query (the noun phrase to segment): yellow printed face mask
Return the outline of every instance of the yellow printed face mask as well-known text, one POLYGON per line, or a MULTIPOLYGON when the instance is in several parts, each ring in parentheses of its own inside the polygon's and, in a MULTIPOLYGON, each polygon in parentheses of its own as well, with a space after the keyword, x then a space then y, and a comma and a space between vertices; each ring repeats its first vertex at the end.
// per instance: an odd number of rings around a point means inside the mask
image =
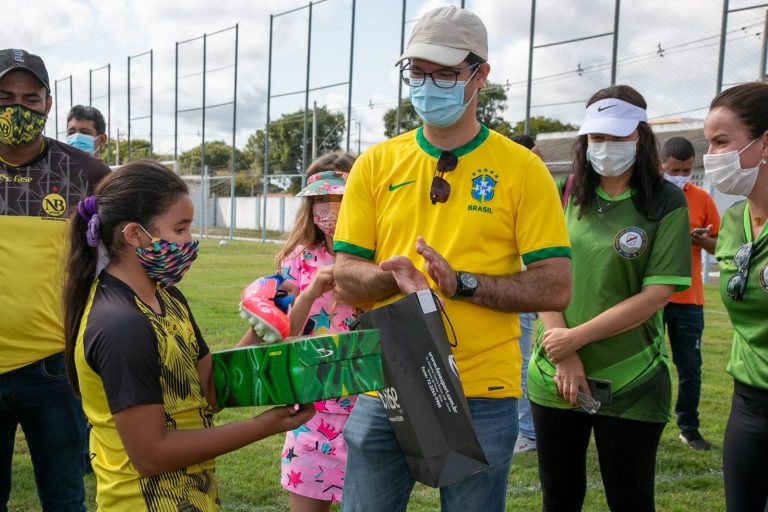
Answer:
POLYGON ((34 142, 43 131, 46 120, 46 115, 37 111, 27 108, 21 105, 9 105, 0 108, 0 143, 14 148, 24 146, 34 142))

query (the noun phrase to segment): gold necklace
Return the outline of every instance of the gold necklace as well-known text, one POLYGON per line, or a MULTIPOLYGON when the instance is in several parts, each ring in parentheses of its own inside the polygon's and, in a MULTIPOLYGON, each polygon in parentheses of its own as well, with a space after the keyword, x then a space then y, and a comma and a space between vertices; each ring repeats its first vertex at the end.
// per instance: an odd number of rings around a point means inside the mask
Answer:
POLYGON ((602 213, 611 207, 616 203, 614 202, 608 202, 603 205, 600 199, 599 195, 596 194, 596 198, 598 206, 597 213, 602 213))

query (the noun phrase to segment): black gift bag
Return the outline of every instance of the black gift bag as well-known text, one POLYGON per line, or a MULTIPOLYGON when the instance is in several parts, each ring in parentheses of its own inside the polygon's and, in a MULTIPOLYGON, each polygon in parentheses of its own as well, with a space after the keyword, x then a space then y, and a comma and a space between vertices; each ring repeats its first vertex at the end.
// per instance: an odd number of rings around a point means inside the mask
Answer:
POLYGON ((369 311, 358 318, 358 328, 379 328, 384 362, 385 388, 378 392, 391 426, 415 480, 433 487, 443 487, 489 467, 487 461, 475 434, 467 401, 464 395, 436 299, 430 290, 421 290, 388 305, 369 311))

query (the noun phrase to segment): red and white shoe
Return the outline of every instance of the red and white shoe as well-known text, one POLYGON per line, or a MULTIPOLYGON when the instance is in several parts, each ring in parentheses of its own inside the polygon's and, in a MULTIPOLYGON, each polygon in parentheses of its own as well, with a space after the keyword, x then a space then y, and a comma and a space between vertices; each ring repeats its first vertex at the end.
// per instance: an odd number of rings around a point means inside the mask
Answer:
POLYGON ((290 334, 290 322, 288 316, 275 303, 275 298, 278 294, 278 288, 282 281, 281 276, 269 276, 257 279, 244 289, 241 295, 240 316, 248 321, 255 333, 267 343, 274 343, 282 340, 290 334))

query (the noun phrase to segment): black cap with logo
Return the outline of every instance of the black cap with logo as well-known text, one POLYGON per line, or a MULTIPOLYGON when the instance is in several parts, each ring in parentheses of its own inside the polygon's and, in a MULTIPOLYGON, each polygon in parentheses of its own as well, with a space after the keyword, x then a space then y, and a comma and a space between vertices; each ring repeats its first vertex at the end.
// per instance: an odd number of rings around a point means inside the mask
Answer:
POLYGON ((49 79, 47 70, 43 61, 39 56, 31 54, 24 50, 18 49, 4 49, 0 51, 0 78, 12 71, 19 70, 27 71, 31 73, 45 86, 46 90, 50 93, 49 79))

